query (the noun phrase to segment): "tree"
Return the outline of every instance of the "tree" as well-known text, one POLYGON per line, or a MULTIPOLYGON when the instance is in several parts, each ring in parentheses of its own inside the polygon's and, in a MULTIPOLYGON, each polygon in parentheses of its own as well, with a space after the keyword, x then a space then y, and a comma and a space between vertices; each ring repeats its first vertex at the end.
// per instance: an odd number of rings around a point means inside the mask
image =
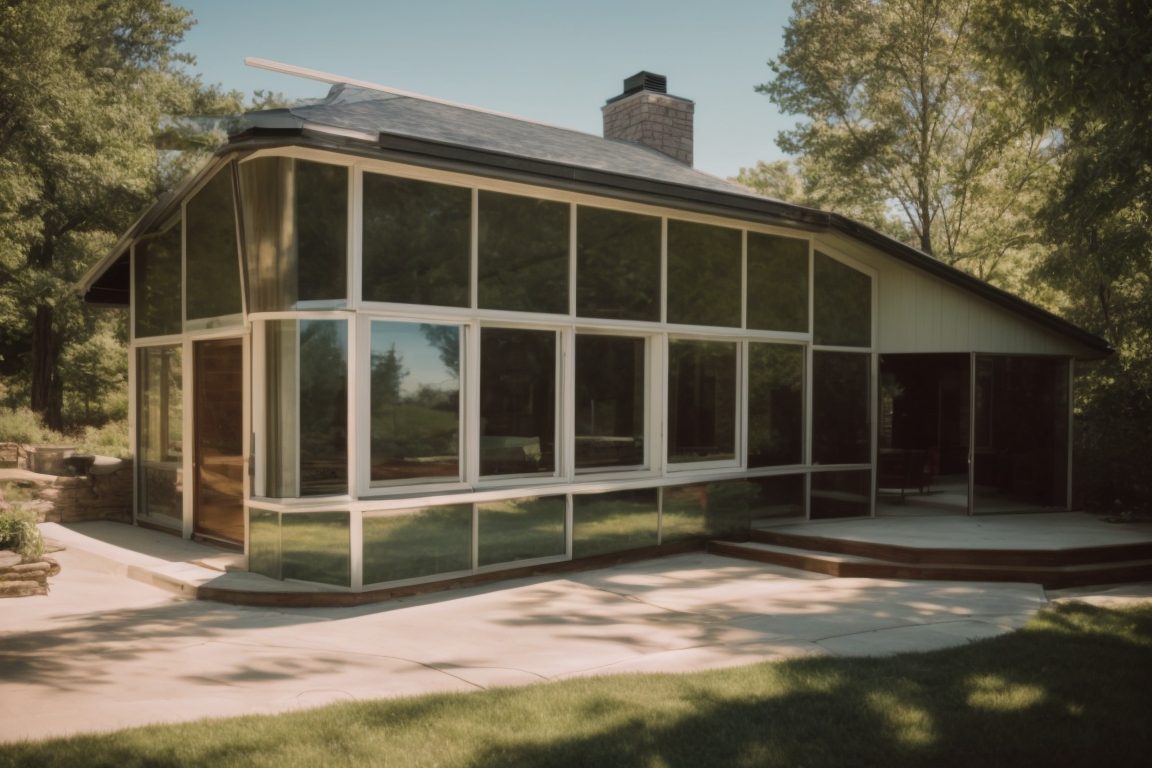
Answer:
POLYGON ((61 356, 69 345, 82 343, 86 326, 73 286, 86 269, 104 253, 158 189, 162 169, 153 140, 164 116, 186 114, 222 97, 182 70, 193 59, 174 50, 191 23, 189 13, 162 0, 11 0, 0 7, 0 314, 7 328, 3 340, 8 356, 19 353, 29 374, 29 402, 51 428, 61 429, 65 384, 60 373, 61 356))
POLYGON ((1118 352, 1111 360, 1088 371, 1078 384, 1078 408, 1082 411, 1081 475, 1096 485, 1086 491, 1107 502, 1120 498, 1126 503, 1152 503, 1152 489, 1145 467, 1152 443, 1147 427, 1152 421, 1152 132, 1149 128, 1152 98, 1152 6, 1144 0, 1085 0, 1058 2, 1046 0, 985 0, 976 18, 985 52, 1003 67, 1002 83, 1023 90, 1026 115, 1036 124, 1057 127, 1059 172, 1042 213, 1050 254, 1041 266, 1041 275, 1063 294, 1066 315, 1108 339, 1118 352))
POLYGON ((782 149, 803 159, 805 177, 815 180, 825 203, 841 210, 850 201, 867 210, 882 210, 886 231, 947 262, 985 279, 1002 281, 1036 255, 1037 232, 1031 224, 1046 174, 1051 173, 1047 134, 1021 117, 1012 96, 987 78, 974 45, 971 10, 974 0, 796 0, 779 58, 769 62, 775 79, 757 87, 784 111, 807 119, 776 139, 782 149))

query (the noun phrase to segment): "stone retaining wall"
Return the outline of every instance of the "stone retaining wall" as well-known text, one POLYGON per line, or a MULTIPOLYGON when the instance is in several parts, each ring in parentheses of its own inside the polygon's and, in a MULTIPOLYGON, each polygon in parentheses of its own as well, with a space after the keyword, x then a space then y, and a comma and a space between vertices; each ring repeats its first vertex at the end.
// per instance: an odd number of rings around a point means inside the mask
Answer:
MULTIPOLYGON (((125 460, 122 466, 114 473, 89 477, 76 477, 38 474, 22 471, 7 480, 0 473, 0 501, 3 501, 2 482, 15 484, 27 490, 33 500, 21 502, 21 506, 35 511, 40 522, 68 523, 97 520, 108 520, 131 522, 133 503, 133 473, 131 460, 125 460)), ((13 444, 0 444, 0 462, 10 452, 13 444)))
POLYGON ((43 557, 38 560, 26 561, 19 554, 6 550, 0 550, 0 598, 48 594, 48 577, 58 574, 60 570, 58 563, 51 558, 43 557))

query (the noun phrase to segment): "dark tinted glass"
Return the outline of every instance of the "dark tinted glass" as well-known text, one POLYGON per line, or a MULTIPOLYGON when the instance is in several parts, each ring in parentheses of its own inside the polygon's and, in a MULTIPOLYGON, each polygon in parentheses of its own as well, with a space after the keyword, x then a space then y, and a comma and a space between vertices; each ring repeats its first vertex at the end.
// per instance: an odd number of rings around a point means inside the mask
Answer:
POLYGON ((735 455, 737 347, 735 343, 686 340, 673 340, 669 345, 668 457, 670 462, 695 462, 733 459, 735 455))
POLYGON ((483 191, 479 195, 479 272, 478 299, 480 308, 547 313, 568 313, 569 204, 483 191))
POLYGON ((800 346, 751 343, 749 348, 748 443, 748 463, 750 467, 796 464, 803 462, 803 386, 804 348, 800 346))
POLYGON ((484 328, 481 332, 480 408, 481 425, 480 444, 480 471, 482 475, 552 473, 555 468, 556 338, 555 332, 494 328, 484 328))
POLYGON ((643 489, 602 494, 573 496, 573 558, 585 557, 658 544, 659 523, 657 489, 643 489))
POLYGON ((497 501, 477 505, 478 549, 478 565, 483 566, 514 561, 565 555, 565 517, 566 499, 562 496, 497 501))
POLYGON ((739 327, 741 322, 741 234, 739 230, 683 221, 669 220, 668 225, 668 322, 697 325, 739 327))
POLYGON ((178 221, 161 235, 138 242, 135 246, 135 315, 134 332, 136 337, 156 336, 182 333, 181 260, 181 227, 178 221))
POLYGON ((819 345, 868 347, 871 343, 871 277, 817 251, 814 260, 814 342, 819 345))
POLYGON ((637 466, 644 464, 645 389, 645 340, 640 338, 588 335, 576 336, 576 465, 577 469, 637 466))
POLYGON ((297 247, 299 263, 298 297, 300 301, 345 299, 347 295, 346 280, 348 206, 348 171, 347 167, 297 160, 296 165, 296 208, 298 239, 297 247))
POLYGON ((367 173, 364 177, 363 244, 363 296, 364 300, 462 307, 469 307, 471 193, 470 189, 367 173))
POLYGON ((282 578, 316 582, 342 586, 350 586, 351 561, 350 556, 350 531, 349 514, 345 512, 282 513, 281 526, 281 560, 282 578))
POLYGON ((838 472, 813 472, 811 476, 811 519, 823 519, 847 517, 861 517, 870 515, 871 485, 871 470, 857 470, 838 472))
POLYGON ((301 496, 347 493, 347 327, 344 321, 318 320, 300 320, 300 365, 300 402, 299 463, 301 496))
POLYGON ((189 319, 200 319, 239 314, 242 310, 231 170, 226 169, 220 172, 186 204, 187 286, 187 315, 189 319))
POLYGON ((472 504, 458 504, 397 511, 375 515, 366 515, 363 520, 363 583, 368 584, 467 570, 472 567, 472 504))
POLYGON ((808 241, 750 232, 748 236, 747 291, 747 325, 753 329, 802 332, 808 331, 808 241))
POLYGON ((870 356, 866 354, 839 352, 815 351, 813 357, 812 451, 814 464, 866 463, 870 461, 869 397, 870 389, 870 356))
POLYGON ((650 321, 660 321, 660 275, 661 229, 660 218, 597 208, 579 207, 577 213, 577 314, 584 317, 650 321))

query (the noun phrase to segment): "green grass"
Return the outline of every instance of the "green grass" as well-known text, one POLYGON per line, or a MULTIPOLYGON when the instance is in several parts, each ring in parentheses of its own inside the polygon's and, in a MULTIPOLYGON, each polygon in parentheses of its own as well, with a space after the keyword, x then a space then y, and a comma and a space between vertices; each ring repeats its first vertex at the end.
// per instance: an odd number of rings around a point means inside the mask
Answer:
POLYGON ((1 766, 379 766, 667 766, 674 768, 749 766, 1144 766, 1152 749, 1152 605, 1120 611, 1069 604, 1044 610, 1021 632, 944 651, 876 659, 811 658, 694 674, 603 677, 476 693, 345 704, 280 716, 257 716, 127 730, 111 734, 0 747, 1 766))

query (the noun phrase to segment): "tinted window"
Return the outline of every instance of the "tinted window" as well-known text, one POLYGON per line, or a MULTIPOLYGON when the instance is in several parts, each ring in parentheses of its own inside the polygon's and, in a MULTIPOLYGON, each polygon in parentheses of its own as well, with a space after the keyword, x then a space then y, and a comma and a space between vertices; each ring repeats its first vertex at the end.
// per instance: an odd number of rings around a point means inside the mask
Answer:
POLYGON ((479 195, 479 274, 478 299, 480 308, 547 313, 568 313, 569 204, 483 191, 479 195))
POLYGON ((739 230, 682 221, 670 220, 668 224, 668 323, 738 327, 741 323, 741 234, 739 230))
POLYGON ((584 317, 649 321, 660 321, 660 280, 661 220, 656 217, 580 206, 577 213, 577 314, 584 317))

